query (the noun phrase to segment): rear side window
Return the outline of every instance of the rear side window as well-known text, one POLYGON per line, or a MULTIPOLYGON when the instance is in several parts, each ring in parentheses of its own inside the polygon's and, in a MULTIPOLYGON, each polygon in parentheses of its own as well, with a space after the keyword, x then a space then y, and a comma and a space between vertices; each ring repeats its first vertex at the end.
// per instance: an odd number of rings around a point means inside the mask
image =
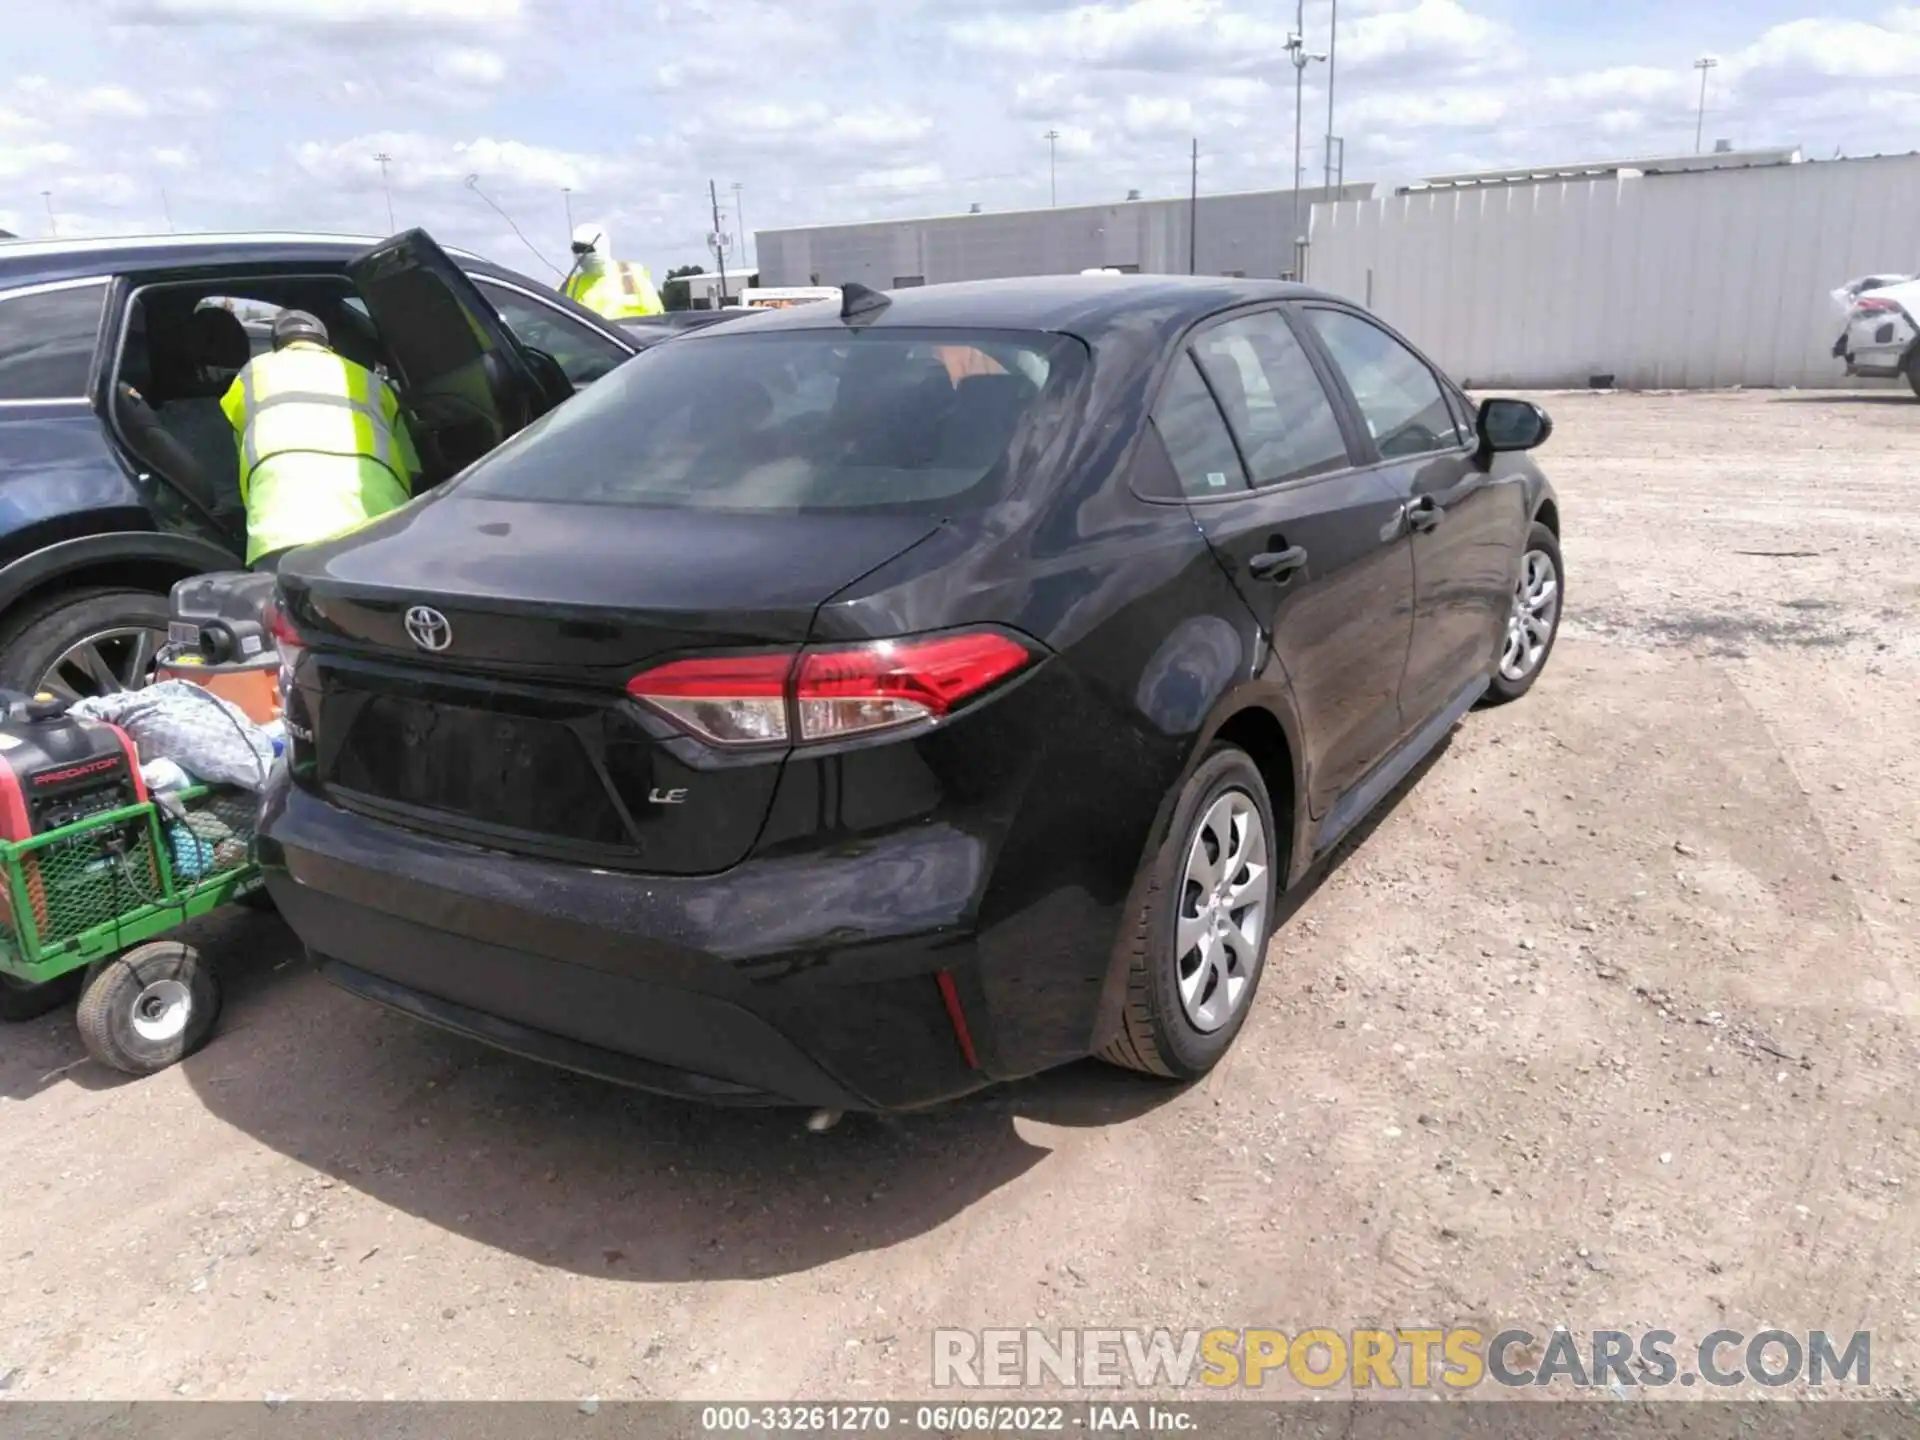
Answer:
POLYGON ((1345 440, 1332 405, 1299 340, 1281 314, 1267 311, 1231 321, 1201 333, 1193 347, 1243 447, 1255 486, 1278 484, 1344 468, 1348 463, 1345 440))
POLYGON ((1051 334, 837 329, 687 336, 653 348, 620 367, 475 468, 459 485, 463 493, 498 498, 754 511, 782 511, 951 506, 987 481, 1027 436, 1049 434, 1064 422, 1087 356, 1079 341, 1051 334))
POLYGON ((1463 443, 1452 408, 1431 368, 1402 343, 1372 323, 1349 312, 1316 308, 1306 311, 1347 382, 1383 458, 1398 458, 1454 448, 1463 443))
POLYGON ((105 281, 0 300, 0 400, 35 400, 85 398, 106 289, 105 281))
POLYGON ((1221 412, 1189 355, 1182 354, 1169 375, 1153 412, 1153 423, 1165 447, 1186 497, 1196 499, 1246 490, 1246 475, 1221 412))

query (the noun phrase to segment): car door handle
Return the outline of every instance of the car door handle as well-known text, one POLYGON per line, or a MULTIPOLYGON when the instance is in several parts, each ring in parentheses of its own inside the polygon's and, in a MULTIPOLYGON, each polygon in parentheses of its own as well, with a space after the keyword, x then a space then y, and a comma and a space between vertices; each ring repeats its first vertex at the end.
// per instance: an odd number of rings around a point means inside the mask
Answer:
POLYGON ((1446 512, 1429 495, 1408 503, 1405 511, 1409 526, 1416 531, 1429 531, 1439 524, 1446 512))
POLYGON ((1249 573, 1256 579, 1284 583, 1291 578, 1292 574, 1305 566, 1308 559, 1306 549, 1296 545, 1282 550, 1262 552, 1253 556, 1248 562, 1249 573))

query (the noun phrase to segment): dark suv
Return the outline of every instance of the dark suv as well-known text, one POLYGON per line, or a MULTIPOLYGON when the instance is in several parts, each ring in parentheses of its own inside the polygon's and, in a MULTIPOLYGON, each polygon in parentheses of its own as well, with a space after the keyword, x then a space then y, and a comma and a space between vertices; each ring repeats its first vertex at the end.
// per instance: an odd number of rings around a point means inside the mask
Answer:
POLYGON ((173 582, 199 571, 239 568, 246 543, 234 436, 218 402, 239 369, 266 345, 270 317, 281 308, 307 309, 326 322, 339 353, 400 377, 432 483, 490 447, 497 416, 477 421, 439 379, 484 371, 496 391, 513 375, 528 375, 544 409, 636 354, 638 340, 537 281, 464 253, 451 256, 418 231, 385 242, 307 235, 263 234, 0 244, 0 684, 78 696, 143 684, 166 623, 166 595, 173 582))

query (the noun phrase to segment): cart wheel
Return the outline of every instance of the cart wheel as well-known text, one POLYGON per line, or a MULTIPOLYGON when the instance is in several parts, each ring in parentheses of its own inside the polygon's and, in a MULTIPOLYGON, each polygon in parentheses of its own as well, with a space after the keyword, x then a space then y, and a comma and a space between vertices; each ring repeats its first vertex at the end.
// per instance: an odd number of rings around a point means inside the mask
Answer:
POLYGON ((210 1035, 220 1007, 220 988, 210 969, 193 947, 168 939, 137 946, 113 960, 98 962, 89 972, 77 1012, 77 1025, 86 1050, 96 1061, 131 1075, 148 1075, 165 1068, 197 1050, 210 1035))
POLYGON ((0 973, 0 1021, 7 1022, 27 1021, 48 1013, 71 1000, 78 990, 81 973, 76 970, 53 980, 35 984, 0 973))
POLYGON ((270 893, 263 887, 241 896, 236 903, 242 907, 259 913, 273 913, 276 908, 270 893))

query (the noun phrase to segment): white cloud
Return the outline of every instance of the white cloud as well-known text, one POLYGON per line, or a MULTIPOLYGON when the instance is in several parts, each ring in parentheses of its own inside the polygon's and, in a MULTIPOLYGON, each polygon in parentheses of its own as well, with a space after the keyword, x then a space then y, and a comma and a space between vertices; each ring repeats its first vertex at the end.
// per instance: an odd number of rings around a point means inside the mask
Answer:
POLYGON ((578 190, 621 177, 631 167, 615 158, 484 137, 463 141, 405 132, 367 134, 332 143, 308 142, 297 146, 292 157, 305 176, 318 183, 376 185, 382 180, 377 154, 389 155, 388 182, 397 193, 464 184, 468 175, 477 175, 483 188, 498 186, 528 186, 557 192, 563 187, 578 190))
POLYGON ((1885 26, 1850 20, 1802 19, 1771 27, 1753 44, 1723 59, 1730 78, 1738 79, 1765 74, 1792 74, 1804 80, 1814 78, 1899 79, 1920 84, 1920 11, 1901 11, 1888 18, 1896 24, 1885 26))
POLYGON ((440 57, 435 66, 436 73, 445 80, 482 86, 499 85, 507 76, 507 64, 503 57, 493 51, 480 48, 462 47, 450 51, 440 57))
POLYGON ((0 179, 8 180, 45 175, 51 168, 65 165, 75 159, 75 151, 71 146, 60 142, 41 142, 21 145, 17 144, 0 147, 0 179))
POLYGON ((110 11, 117 19, 132 23, 190 25, 227 24, 266 24, 311 27, 380 27, 417 26, 480 28, 516 21, 524 14, 522 0, 117 0, 110 11))

